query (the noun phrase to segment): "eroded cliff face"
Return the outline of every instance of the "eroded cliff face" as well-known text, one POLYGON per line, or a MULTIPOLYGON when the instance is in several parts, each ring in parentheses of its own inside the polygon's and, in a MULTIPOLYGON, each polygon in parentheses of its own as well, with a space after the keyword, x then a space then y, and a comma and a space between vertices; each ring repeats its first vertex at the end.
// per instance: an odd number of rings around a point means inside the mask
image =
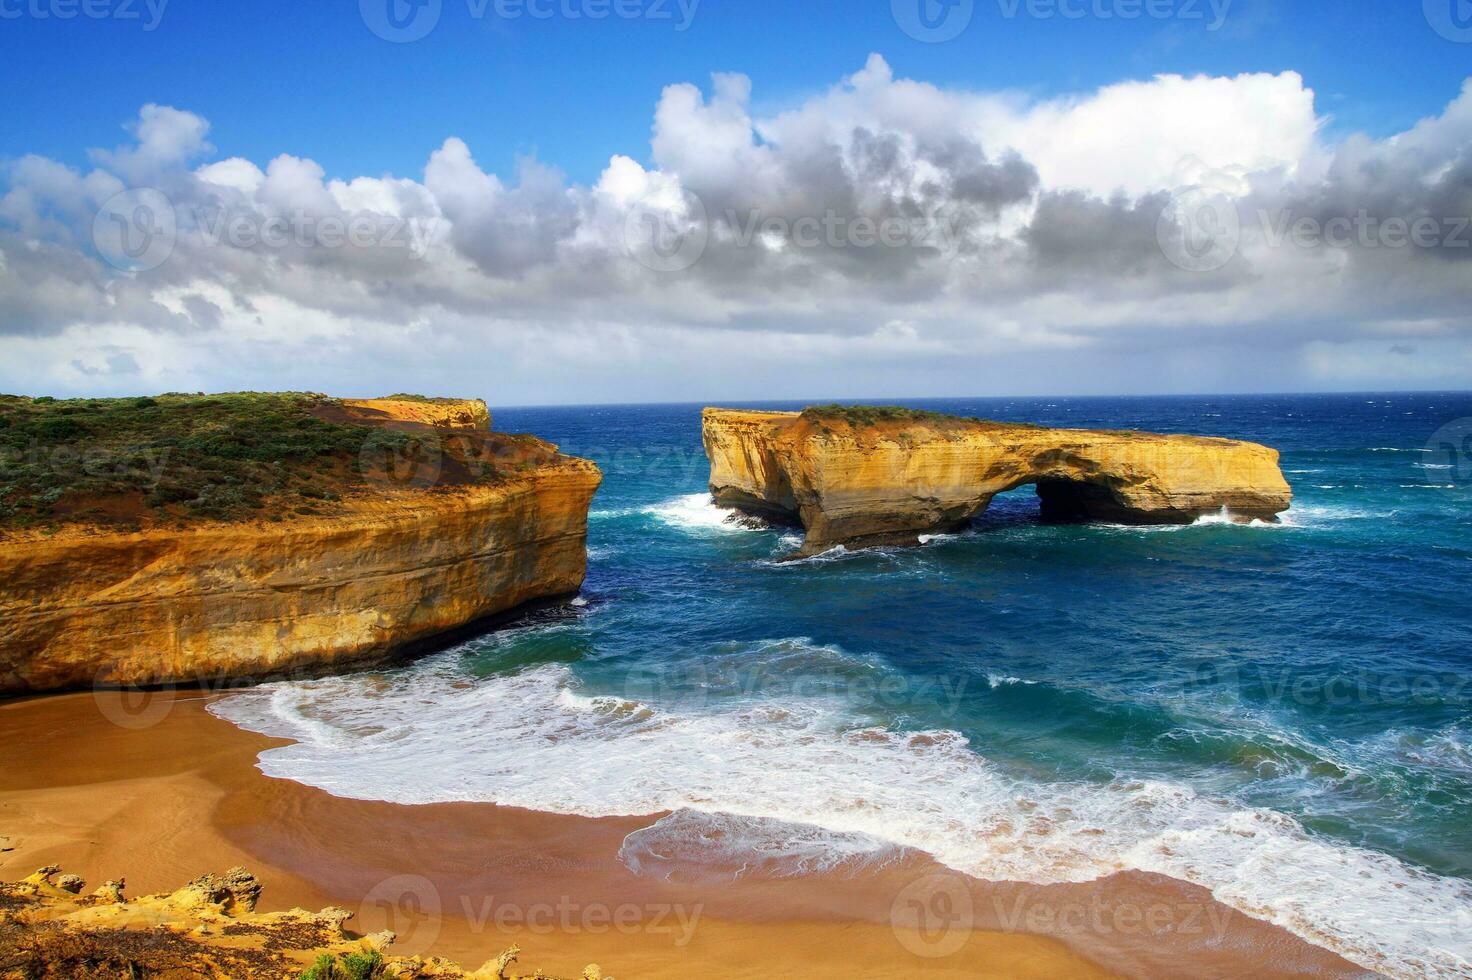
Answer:
POLYGON ((985 509, 994 494, 1035 483, 1047 517, 1132 523, 1184 523, 1224 510, 1237 520, 1273 520, 1291 505, 1292 493, 1278 466, 1278 452, 1265 446, 1226 439, 1128 432, 1053 429, 939 417, 863 424, 799 414, 706 409, 703 420, 704 443, 711 462, 710 488, 718 503, 771 519, 801 525, 807 532, 803 552, 811 554, 833 546, 914 543, 918 534, 961 526, 985 509))
POLYGON ((468 430, 489 430, 493 421, 484 400, 476 399, 408 399, 385 398, 353 400, 345 399, 341 403, 351 411, 363 417, 388 422, 403 422, 428 425, 441 428, 468 430))
POLYGON ((586 576, 586 513, 602 475, 590 461, 558 455, 554 456, 494 485, 385 488, 349 498, 332 516, 291 516, 282 521, 216 522, 124 532, 77 526, 6 534, 0 550, 0 695, 98 686, 217 683, 225 679, 335 669, 377 660, 533 601, 573 594, 586 576))

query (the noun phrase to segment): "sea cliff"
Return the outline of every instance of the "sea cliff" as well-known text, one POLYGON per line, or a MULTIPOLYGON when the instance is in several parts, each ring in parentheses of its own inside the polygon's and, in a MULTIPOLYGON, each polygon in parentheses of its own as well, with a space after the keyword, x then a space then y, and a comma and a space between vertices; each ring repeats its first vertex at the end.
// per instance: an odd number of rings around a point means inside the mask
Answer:
POLYGON ((705 409, 702 434, 711 465, 710 487, 716 502, 769 520, 802 526, 807 531, 802 553, 811 554, 839 545, 857 546, 914 543, 920 534, 961 527, 985 509, 994 495, 1028 484, 1036 485, 1045 517, 1148 524, 1188 523, 1203 515, 1225 512, 1235 520, 1273 520, 1291 505, 1292 493, 1279 468, 1277 451, 1265 446, 1227 439, 1121 431, 1068 430, 966 419, 900 409, 831 407, 798 413, 705 409))
MULTIPOLYGON (((224 680, 332 670, 369 663, 439 640, 526 603, 574 594, 585 579, 587 510, 601 477, 597 467, 536 438, 487 432, 489 416, 481 402, 344 401, 312 399, 303 418, 322 426, 300 458, 226 474, 235 482, 216 485, 201 453, 188 454, 191 501, 139 495, 116 478, 110 495, 83 477, 45 509, 0 530, 0 695, 99 686, 216 683, 224 680)), ((208 429, 236 459, 253 446, 247 437, 223 422, 208 429)), ((295 435, 302 419, 289 414, 270 423, 295 435)), ((158 481, 181 480, 180 466, 163 466, 158 481)))

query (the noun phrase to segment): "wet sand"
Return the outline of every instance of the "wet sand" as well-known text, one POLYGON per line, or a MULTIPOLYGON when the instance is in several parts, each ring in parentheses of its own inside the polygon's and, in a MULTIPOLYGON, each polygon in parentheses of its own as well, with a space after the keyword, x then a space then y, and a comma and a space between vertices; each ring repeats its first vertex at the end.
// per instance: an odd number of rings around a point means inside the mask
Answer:
POLYGON ((616 854, 626 835, 652 823, 655 816, 591 819, 478 804, 401 805, 337 798, 319 790, 264 776, 254 767, 258 752, 282 742, 242 731, 208 714, 206 694, 121 695, 103 692, 0 703, 0 839, 0 878, 14 880, 53 862, 95 884, 125 875, 130 896, 172 890, 199 874, 243 864, 266 884, 261 910, 339 906, 356 912, 348 927, 364 933, 390 928, 400 935, 393 953, 442 955, 473 968, 514 942, 524 947, 521 966, 573 977, 593 961, 614 977, 777 976, 832 977, 1299 977, 1363 976, 1365 971, 1280 929, 1218 904, 1201 888, 1160 876, 1128 873, 1086 884, 1042 886, 965 879, 916 854, 880 868, 782 879, 672 865, 670 878, 630 873, 616 854))

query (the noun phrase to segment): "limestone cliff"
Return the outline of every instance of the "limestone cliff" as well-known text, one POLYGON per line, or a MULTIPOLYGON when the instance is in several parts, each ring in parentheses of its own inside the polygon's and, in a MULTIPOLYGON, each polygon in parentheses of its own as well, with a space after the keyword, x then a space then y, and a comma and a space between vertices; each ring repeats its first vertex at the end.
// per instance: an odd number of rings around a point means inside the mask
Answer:
POLYGON ((1278 452, 1265 446, 1226 439, 1116 431, 1068 430, 989 422, 898 410, 810 410, 804 413, 752 412, 709 408, 703 414, 703 439, 711 464, 710 488, 717 503, 773 520, 800 525, 806 529, 805 554, 835 546, 913 543, 919 534, 962 526, 986 508, 994 494, 1035 483, 1046 517, 1132 523, 1184 523, 1225 509, 1232 518, 1273 520, 1291 505, 1291 491, 1278 466, 1278 452))
MULTIPOLYGON (((372 416, 344 402, 324 407, 364 426, 363 463, 338 483, 325 482, 326 467, 343 462, 299 463, 289 476, 310 481, 307 498, 278 489, 248 518, 204 519, 160 508, 126 524, 56 519, 46 526, 0 529, 0 695, 101 686, 220 684, 224 680, 322 672, 365 664, 432 642, 529 602, 574 594, 586 576, 586 513, 602 477, 594 463, 562 455, 539 439, 485 432, 483 403, 436 409, 457 431, 423 449, 404 473, 402 457, 382 461, 372 416)), ((420 433, 442 424, 422 415, 401 425, 420 433)))
POLYGON ((390 396, 385 398, 354 400, 344 399, 341 404, 363 416, 396 422, 406 422, 452 429, 489 430, 493 421, 484 400, 390 396))
MULTIPOLYGON (((381 977, 385 980, 515 980, 519 977, 547 977, 539 970, 527 975, 512 968, 522 950, 514 945, 473 971, 439 958, 392 956, 385 951, 397 940, 392 931, 354 938, 344 928, 353 913, 333 907, 314 913, 299 909, 269 913, 255 912, 262 884, 241 867, 222 875, 203 875, 172 893, 127 899, 122 882, 108 882, 88 895, 83 880, 49 865, 19 882, 0 883, 0 977, 34 980, 69 977, 186 977, 216 980, 278 980, 285 978, 381 977)), ((602 980, 597 964, 586 967, 581 980, 602 980)))

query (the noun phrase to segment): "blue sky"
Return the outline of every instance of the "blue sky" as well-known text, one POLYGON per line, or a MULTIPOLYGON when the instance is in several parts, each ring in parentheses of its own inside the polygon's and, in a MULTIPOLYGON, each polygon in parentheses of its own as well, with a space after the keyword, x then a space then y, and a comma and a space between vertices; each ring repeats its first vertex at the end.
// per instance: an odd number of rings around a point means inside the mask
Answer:
POLYGON ((0 0, 0 391, 64 394, 294 387, 353 395, 385 390, 482 393, 498 404, 768 398, 1472 388, 1472 0, 319 0, 0 0), (390 16, 427 34, 393 44, 390 16), (345 244, 340 231, 351 222, 372 234, 345 244))
MULTIPOLYGON (((1444 40, 1429 29, 1413 0, 1232 0, 1224 27, 1212 33, 1200 21, 1007 18, 1003 0, 978 0, 969 29, 945 44, 920 43, 899 30, 885 0, 701 0, 689 29, 678 33, 669 21, 474 18, 467 0, 446 0, 437 29, 413 44, 388 44, 369 32, 352 0, 169 0, 156 29, 147 33, 145 0, 136 0, 142 20, 0 20, 0 89, 6 91, 0 157, 32 153, 80 163, 86 148, 120 141, 120 123, 150 101, 188 109, 212 121, 212 141, 223 155, 263 160, 283 151, 316 159, 330 175, 419 174, 429 153, 450 134, 464 138, 488 167, 505 172, 518 155, 534 154, 581 182, 593 179, 613 152, 647 152, 651 108, 665 85, 685 80, 705 84, 710 71, 742 71, 757 84, 756 108, 797 101, 861 67, 870 52, 883 54, 898 74, 950 87, 1018 90, 1047 97, 1159 73, 1300 72, 1339 127, 1387 136, 1442 108, 1472 69, 1472 47, 1444 40)), ((37 0, 4 0, 7 11, 37 0)))

